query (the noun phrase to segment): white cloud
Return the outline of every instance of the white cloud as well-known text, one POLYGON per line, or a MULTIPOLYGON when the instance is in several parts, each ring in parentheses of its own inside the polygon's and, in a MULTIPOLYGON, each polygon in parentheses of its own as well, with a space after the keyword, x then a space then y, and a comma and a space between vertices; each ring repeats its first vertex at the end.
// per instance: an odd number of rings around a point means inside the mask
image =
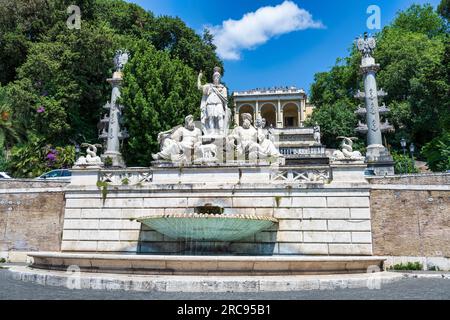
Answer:
POLYGON ((323 24, 319 21, 315 21, 309 12, 299 7, 293 2, 288 0, 279 5, 262 7, 256 11, 245 14, 240 20, 234 20, 230 19, 223 22, 222 25, 210 27, 208 28, 214 36, 214 42, 217 47, 217 52, 220 57, 225 60, 239 60, 241 55, 241 51, 247 49, 253 49, 265 43, 274 37, 295 31, 304 30, 312 28, 324 28, 323 24))

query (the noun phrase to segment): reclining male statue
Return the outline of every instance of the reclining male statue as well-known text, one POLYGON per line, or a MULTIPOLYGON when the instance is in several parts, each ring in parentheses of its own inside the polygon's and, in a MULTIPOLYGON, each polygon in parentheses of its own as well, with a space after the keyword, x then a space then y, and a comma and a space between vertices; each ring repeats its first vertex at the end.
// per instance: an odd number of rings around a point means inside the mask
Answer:
POLYGON ((202 144, 201 139, 202 135, 202 131, 195 127, 194 119, 192 115, 190 115, 185 118, 185 123, 184 127, 180 126, 168 131, 160 133, 158 136, 158 141, 161 146, 161 152, 152 155, 154 160, 164 160, 176 162, 186 161, 191 162, 192 156, 195 150, 199 148, 202 144))

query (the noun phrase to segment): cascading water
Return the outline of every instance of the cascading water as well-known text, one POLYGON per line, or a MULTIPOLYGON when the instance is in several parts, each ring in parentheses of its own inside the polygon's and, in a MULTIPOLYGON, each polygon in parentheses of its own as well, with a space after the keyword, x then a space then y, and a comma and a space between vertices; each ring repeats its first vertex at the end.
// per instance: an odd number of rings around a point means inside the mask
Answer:
POLYGON ((138 219, 138 221, 166 236, 179 241, 180 246, 185 248, 183 254, 190 255, 198 255, 227 254, 229 243, 248 238, 255 234, 272 227, 275 224, 279 222, 275 219, 270 217, 263 217, 251 215, 238 215, 224 214, 223 208, 210 205, 201 207, 195 208, 194 214, 170 214, 157 216, 145 217, 138 219))

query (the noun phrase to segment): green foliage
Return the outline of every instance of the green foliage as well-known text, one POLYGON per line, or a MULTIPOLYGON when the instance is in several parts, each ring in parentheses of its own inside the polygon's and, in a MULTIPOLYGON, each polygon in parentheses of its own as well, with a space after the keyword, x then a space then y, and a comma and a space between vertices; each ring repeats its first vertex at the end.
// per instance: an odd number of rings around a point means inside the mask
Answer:
POLYGON ((151 154, 159 149, 157 138, 158 133, 169 130, 174 127, 184 123, 184 119, 187 115, 191 114, 198 118, 199 109, 198 107, 201 95, 196 86, 197 81, 196 72, 184 64, 180 60, 171 58, 166 52, 156 50, 145 42, 138 42, 133 52, 133 59, 126 65, 124 84, 122 92, 122 103, 127 106, 125 110, 126 124, 131 136, 126 147, 127 164, 135 166, 148 166, 152 158, 151 154))
POLYGON ((70 145, 65 147, 54 147, 45 143, 44 140, 37 138, 33 138, 29 143, 16 146, 11 150, 11 158, 9 162, 9 168, 14 175, 14 176, 21 177, 33 178, 53 169, 68 168, 72 167, 75 161, 75 147, 70 145), (55 154, 54 158, 49 157, 50 154, 55 154))
MULTIPOLYGON (((392 109, 389 118, 396 128, 396 133, 386 135, 388 144, 398 146, 400 139, 405 137, 412 141, 419 149, 432 140, 450 131, 450 59, 450 38, 448 34, 448 23, 429 5, 413 5, 409 9, 399 13, 393 23, 382 30, 377 37, 378 45, 374 55, 381 67, 377 77, 379 86, 389 93, 385 103, 392 109)), ((356 91, 362 88, 362 79, 358 73, 361 56, 353 45, 348 58, 338 60, 335 66, 330 71, 316 74, 314 83, 311 87, 311 102, 317 107, 309 124, 317 122, 321 125, 325 143, 330 146, 336 146, 335 138, 339 135, 353 135, 358 120, 349 114, 354 111, 357 101, 353 97, 356 91)), ((449 1, 443 1, 440 12, 442 16, 443 9, 449 1)))
POLYGON ((420 262, 416 262, 412 263, 413 262, 409 262, 405 264, 401 263, 390 267, 389 270, 404 271, 419 271, 423 270, 423 266, 420 262))
POLYGON ((393 121, 396 128, 402 128, 399 133, 406 132, 417 145, 421 146, 441 133, 448 122, 449 115, 447 111, 448 103, 448 93, 450 89, 450 84, 446 81, 443 66, 443 61, 445 50, 444 42, 441 37, 430 38, 425 34, 410 32, 400 29, 386 28, 379 38, 379 45, 376 56, 379 62, 383 67, 378 76, 380 84, 389 94, 386 101, 394 113, 393 121), (429 123, 435 123, 435 126, 430 126, 429 123))
POLYGON ((406 32, 412 32, 416 33, 425 34, 431 38, 443 32, 445 28, 443 21, 439 15, 435 12, 433 8, 430 4, 422 5, 413 5, 403 12, 400 12, 392 25, 393 28, 402 30, 406 32))
POLYGON ((215 50, 216 48, 212 42, 212 37, 210 33, 205 30, 202 39, 192 29, 188 28, 182 20, 178 18, 174 18, 166 16, 156 18, 151 27, 151 42, 157 50, 165 51, 169 52, 171 57, 180 59, 185 64, 197 71, 204 70, 207 77, 211 80, 213 73, 213 69, 216 65, 223 69, 223 63, 217 57, 215 50))
MULTIPOLYGON (((26 150, 32 149, 36 140, 46 144, 62 147, 74 143, 93 142, 97 140, 96 125, 103 112, 102 107, 110 96, 111 87, 105 80, 111 76, 113 66, 112 59, 117 48, 128 48, 131 52, 138 42, 150 47, 152 43, 157 48, 151 50, 167 56, 161 63, 176 62, 175 68, 182 69, 204 70, 211 73, 215 65, 223 66, 216 54, 211 35, 205 33, 202 38, 178 18, 156 17, 137 5, 120 0, 51 0, 0 0, 0 83, 5 85, 11 117, 11 124, 0 123, 0 132, 9 132, 5 139, 0 133, 0 142, 4 141, 7 149, 21 141, 20 147, 15 150, 16 157, 27 154, 26 150), (80 30, 66 28, 66 22, 69 15, 66 10, 72 3, 81 7, 82 23, 80 30), (24 141, 15 139, 15 131, 24 141)), ((156 93, 161 89, 173 88, 175 84, 179 86, 192 85, 175 79, 172 83, 151 83, 160 87, 147 89, 156 93)), ((186 98, 166 95, 170 102, 179 100, 188 103, 179 110, 184 112, 191 107, 186 98)), ((15 175, 34 175, 29 169, 22 170, 23 164, 12 168, 15 175)), ((173 68, 159 66, 160 71, 171 72, 173 68)), ((160 130, 156 127, 147 134, 153 136, 160 130)), ((160 115, 171 119, 171 114, 164 112, 160 115)), ((44 168, 38 168, 35 172, 41 172, 44 168)), ((30 163, 41 162, 30 159, 30 163)), ((185 76, 178 72, 177 77, 185 76)), ((2 100, 0 88, 0 105, 2 100)), ((41 158, 35 154, 33 158, 41 158)))
POLYGON ((419 171, 414 162, 412 158, 406 154, 406 155, 398 153, 394 151, 392 154, 395 164, 395 173, 398 174, 412 174, 419 173, 419 171))
POLYGON ((113 160, 112 158, 108 156, 109 157, 106 157, 104 161, 104 165, 106 168, 114 166, 113 165, 113 160))
POLYGON ((2 150, 0 150, 0 171, 3 172, 8 171, 9 166, 9 162, 6 156, 4 151, 2 150))
POLYGON ((346 104, 351 107, 356 106, 357 102, 353 97, 354 92, 358 85, 359 73, 358 75, 359 65, 358 57, 354 48, 353 47, 351 56, 344 59, 337 59, 336 65, 328 72, 319 73, 315 75, 315 81, 311 87, 311 95, 310 97, 311 103, 319 107, 323 105, 331 105, 337 103, 346 104))
POLYGON ((438 7, 438 13, 443 17, 444 17, 448 20, 450 20, 450 0, 442 0, 439 6, 438 7))
POLYGON ((450 132, 448 132, 443 135, 434 139, 423 147, 422 152, 426 159, 429 169, 435 172, 444 172, 450 170, 450 132))
POLYGON ((109 184, 108 182, 104 182, 99 180, 98 182, 97 180, 97 186, 100 190, 102 198, 103 204, 105 204, 107 198, 108 192, 108 188, 109 184))
POLYGON ((316 122, 321 126, 322 136, 322 140, 325 145, 336 148, 339 147, 340 141, 336 139, 339 136, 345 136, 349 137, 354 136, 354 128, 357 121, 354 112, 355 109, 342 102, 338 102, 329 106, 328 104, 323 105, 319 108, 315 109, 311 117, 306 124, 308 126, 314 126, 316 122))
POLYGON ((9 99, 7 95, 6 88, 0 86, 0 152, 4 152, 5 149, 9 149, 13 144, 21 140, 20 129, 17 127, 15 125, 9 99))

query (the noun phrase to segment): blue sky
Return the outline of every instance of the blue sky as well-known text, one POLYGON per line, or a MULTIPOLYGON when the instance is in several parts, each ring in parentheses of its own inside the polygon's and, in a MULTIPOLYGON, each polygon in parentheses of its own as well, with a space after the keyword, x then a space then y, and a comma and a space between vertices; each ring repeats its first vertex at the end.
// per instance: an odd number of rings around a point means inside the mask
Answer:
POLYGON ((178 16, 200 34, 205 26, 214 27, 220 46, 220 52, 224 59, 225 65, 224 81, 232 91, 275 86, 297 86, 308 91, 316 73, 328 70, 335 63, 336 58, 346 56, 353 40, 360 34, 368 31, 366 22, 369 16, 366 12, 369 5, 378 5, 381 10, 381 23, 382 27, 391 22, 399 10, 404 10, 414 3, 419 4, 431 3, 435 8, 441 0, 342 0, 338 1, 320 0, 291 0, 286 3, 282 0, 230 0, 226 1, 206 0, 129 0, 158 15, 178 16), (262 7, 269 7, 267 11, 261 10, 243 20, 244 15, 255 12, 262 7), (231 19, 237 21, 223 27, 223 22, 231 19), (279 20, 268 21, 280 14, 279 20), (283 25, 287 20, 290 25, 283 25))

